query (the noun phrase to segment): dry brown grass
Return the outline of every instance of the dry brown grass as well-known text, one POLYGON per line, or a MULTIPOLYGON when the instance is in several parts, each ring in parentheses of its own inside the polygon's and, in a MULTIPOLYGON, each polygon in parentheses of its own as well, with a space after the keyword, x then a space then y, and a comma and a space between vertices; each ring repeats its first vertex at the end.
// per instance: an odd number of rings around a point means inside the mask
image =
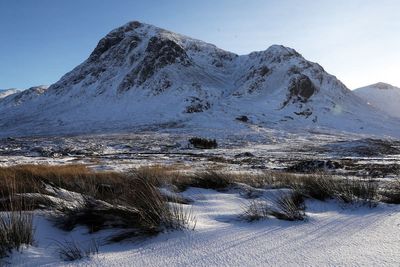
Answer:
MULTIPOLYGON (((95 172, 83 165, 43 166, 34 165, 24 165, 0 169, 1 194, 5 203, 4 199, 12 199, 15 194, 11 195, 8 188, 12 186, 15 192, 22 195, 25 201, 32 200, 31 195, 25 193, 38 193, 33 200, 38 201, 42 204, 48 195, 55 194, 54 196, 59 197, 56 192, 46 190, 46 185, 50 185, 54 188, 60 188, 82 194, 83 200, 79 201, 79 205, 48 205, 47 208, 55 211, 53 218, 56 225, 65 230, 71 230, 80 225, 86 226, 91 233, 108 228, 123 228, 128 230, 114 238, 120 240, 136 236, 151 235, 167 229, 174 229, 178 230, 189 227, 194 221, 194 217, 188 212, 170 204, 171 201, 182 203, 181 199, 174 200, 163 196, 157 188, 177 176, 170 176, 168 168, 155 167, 138 169, 128 173, 102 172, 95 172)), ((10 210, 11 205, 3 205, 3 210, 10 210)), ((19 210, 25 210, 21 206, 19 210)))
MULTIPOLYGON (((246 173, 234 173, 219 171, 205 171, 193 173, 183 173, 178 170, 166 168, 161 166, 143 168, 138 171, 141 177, 154 181, 158 184, 170 184, 174 185, 180 190, 184 190, 188 187, 195 187, 219 190, 223 190, 236 183, 243 183, 256 188, 290 188, 299 192, 305 197, 316 199, 323 201, 329 199, 337 199, 345 203, 359 203, 366 204, 372 207, 379 198, 378 191, 378 183, 371 179, 367 179, 340 177, 320 173, 312 174, 300 174, 280 172, 265 172, 256 174, 246 173)), ((387 199, 396 199, 396 195, 392 193, 389 197, 389 191, 386 191, 387 199)), ((390 192, 398 192, 395 189, 390 192)))
POLYGON ((189 187, 195 187, 219 190, 225 189, 230 186, 236 183, 243 183, 256 188, 273 187, 279 187, 290 184, 286 181, 292 178, 279 173, 268 173, 268 172, 256 174, 248 173, 235 173, 209 168, 203 171, 190 172, 186 169, 168 166, 156 165, 154 166, 142 167, 132 171, 132 174, 152 181, 159 185, 172 185, 176 186, 178 190, 182 191, 189 187))
MULTIPOLYGON (((370 203, 378 199, 377 190, 377 184, 372 181, 357 179, 349 179, 342 177, 336 177, 324 174, 309 174, 303 175, 279 172, 265 172, 256 174, 246 173, 236 173, 216 171, 187 172, 187 168, 183 170, 178 166, 166 166, 158 165, 138 168, 127 173, 105 172, 95 172, 83 165, 46 166, 42 165, 23 165, 11 167, 0 168, 0 195, 7 196, 7 187, 11 184, 17 193, 45 193, 43 184, 47 184, 83 194, 114 204, 122 204, 121 196, 126 195, 127 188, 134 187, 132 180, 138 179, 146 182, 156 187, 167 186, 174 186, 177 191, 182 191, 189 187, 196 187, 223 190, 237 183, 243 183, 256 188, 289 188, 297 190, 302 193, 305 197, 323 200, 335 198, 347 203, 351 203, 360 199, 370 203)), ((398 190, 384 191, 387 200, 396 199, 398 190)), ((183 202, 177 198, 177 202, 183 202)))
POLYGON ((244 173, 236 173, 207 170, 199 172, 188 172, 176 166, 163 166, 159 165, 138 168, 127 173, 105 172, 95 172, 83 165, 68 165, 56 166, 34 165, 23 165, 12 167, 0 168, 0 198, 1 210, 16 211, 13 225, 20 224, 22 228, 17 226, 19 232, 25 231, 24 237, 16 243, 28 243, 23 238, 29 238, 29 217, 24 217, 22 210, 28 210, 34 207, 38 207, 37 202, 49 209, 57 210, 56 223, 64 229, 69 231, 78 225, 86 225, 90 231, 96 231, 107 228, 123 228, 127 230, 112 238, 114 242, 135 236, 155 234, 166 229, 184 229, 196 223, 193 215, 181 206, 170 203, 185 203, 184 199, 166 197, 160 193, 159 187, 167 186, 181 192, 189 187, 196 187, 223 190, 238 183, 243 183, 255 188, 288 188, 297 193, 283 196, 275 203, 278 208, 273 209, 262 202, 252 202, 244 216, 250 220, 265 218, 269 215, 288 220, 304 220, 304 204, 303 197, 324 200, 334 198, 346 203, 363 202, 372 206, 379 197, 379 191, 387 202, 399 203, 400 182, 389 186, 389 190, 377 191, 378 184, 372 180, 351 179, 319 174, 312 174, 302 175, 278 172, 265 172, 256 174, 244 173), (30 200, 25 193, 35 193, 40 196, 53 194, 45 189, 45 185, 50 185, 54 188, 61 188, 84 195, 84 200, 79 207, 66 208, 62 207, 50 207, 45 198, 38 198, 30 200), (15 208, 22 195, 25 197, 23 204, 15 208))
POLYGON ((43 187, 46 183, 53 186, 60 187, 72 191, 106 199, 111 198, 123 187, 125 182, 129 179, 127 175, 113 172, 93 172, 84 165, 59 165, 55 166, 41 165, 20 165, 10 167, 0 168, 0 195, 4 196, 8 195, 10 184, 15 189, 16 193, 44 193, 43 187))
POLYGON ((180 206, 175 206, 162 196, 159 190, 152 182, 153 181, 142 177, 132 177, 117 195, 114 195, 114 204, 99 200, 92 197, 84 197, 81 205, 73 207, 63 207, 58 212, 54 218, 56 225, 64 230, 70 231, 79 225, 86 226, 90 232, 94 232, 109 228, 126 229, 111 237, 109 241, 115 242, 135 237, 155 235, 165 230, 181 230, 187 228, 193 228, 195 224, 195 219, 190 210, 187 211, 180 206))

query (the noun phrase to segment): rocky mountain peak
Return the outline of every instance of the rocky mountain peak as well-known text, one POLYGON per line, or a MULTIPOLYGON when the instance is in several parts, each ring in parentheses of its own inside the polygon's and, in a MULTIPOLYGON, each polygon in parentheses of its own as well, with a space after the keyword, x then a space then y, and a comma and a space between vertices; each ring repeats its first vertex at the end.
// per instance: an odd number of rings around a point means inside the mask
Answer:
POLYGON ((39 133, 45 124, 47 129, 62 132, 92 131, 102 129, 110 129, 115 130, 150 125, 180 125, 180 127, 206 127, 238 127, 237 123, 244 127, 243 122, 239 122, 235 118, 246 116, 248 120, 246 126, 254 123, 259 127, 275 125, 296 125, 300 127, 338 127, 342 129, 366 129, 368 123, 380 121, 383 114, 375 115, 375 111, 368 105, 349 90, 335 77, 327 73, 320 65, 308 61, 292 48, 279 45, 273 45, 264 51, 254 52, 247 55, 238 55, 219 48, 214 45, 147 24, 135 21, 126 24, 112 31, 99 41, 87 60, 65 75, 48 89, 32 89, 13 95, 13 101, 0 101, 0 123, 7 131, 34 129, 39 133), (15 126, 15 117, 22 123, 15 126))

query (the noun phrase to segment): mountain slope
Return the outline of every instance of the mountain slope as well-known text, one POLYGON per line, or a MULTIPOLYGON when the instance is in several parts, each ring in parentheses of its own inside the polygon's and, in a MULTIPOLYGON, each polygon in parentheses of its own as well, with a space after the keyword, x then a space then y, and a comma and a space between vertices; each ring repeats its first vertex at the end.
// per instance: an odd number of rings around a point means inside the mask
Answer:
POLYGON ((318 64, 309 62, 293 49, 277 45, 272 46, 266 50, 241 56, 220 49, 213 45, 146 24, 138 22, 131 22, 112 31, 100 41, 87 60, 65 75, 56 83, 35 97, 17 105, 0 103, 0 128, 3 135, 83 133, 130 130, 146 127, 157 130, 167 127, 178 127, 182 130, 196 132, 200 129, 205 133, 216 130, 226 132, 253 132, 260 127, 275 128, 291 130, 324 128, 372 134, 397 134, 392 125, 400 125, 398 121, 367 105, 333 76, 327 73, 318 64), (247 116, 250 120, 245 124, 234 119, 240 116, 247 116))
POLYGON ((374 84, 354 90, 355 94, 357 95, 366 101, 371 105, 383 111, 392 116, 400 118, 400 88, 393 86, 389 84, 381 83, 374 84))

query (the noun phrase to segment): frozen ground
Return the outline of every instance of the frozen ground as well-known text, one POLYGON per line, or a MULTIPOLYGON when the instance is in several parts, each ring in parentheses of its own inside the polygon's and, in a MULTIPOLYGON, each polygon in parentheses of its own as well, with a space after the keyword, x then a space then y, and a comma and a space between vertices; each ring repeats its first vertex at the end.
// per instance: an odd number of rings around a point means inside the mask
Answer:
MULTIPOLYGON (((53 266, 57 265, 84 266, 398 266, 400 262, 400 206, 381 204, 374 208, 351 206, 343 206, 333 201, 329 202, 308 201, 306 212, 308 219, 303 222, 285 222, 273 218, 257 222, 249 223, 238 219, 243 207, 249 201, 236 192, 219 192, 211 190, 191 188, 182 194, 194 200, 192 208, 197 218, 197 226, 194 231, 164 233, 148 240, 101 246, 99 254, 87 259, 74 262, 65 262, 60 260, 56 252, 55 240, 75 240, 81 244, 95 238, 100 241, 108 232, 104 232, 94 236, 86 234, 84 229, 78 229, 68 234, 52 227, 48 221, 40 216, 36 217, 38 246, 25 249, 22 254, 16 253, 9 259, 13 266, 53 266)), ((270 199, 277 190, 265 190, 261 198, 270 199)))
POLYGON ((152 164, 172 165, 178 168, 191 170, 204 169, 252 171, 278 169, 284 169, 299 162, 316 160, 340 162, 340 167, 330 170, 340 173, 346 172, 356 175, 367 175, 372 173, 382 177, 393 174, 399 167, 398 163, 400 158, 400 141, 391 139, 372 139, 366 136, 358 135, 324 133, 292 134, 264 128, 262 133, 248 136, 222 135, 216 133, 218 145, 218 149, 204 150, 188 148, 188 139, 194 135, 187 134, 161 133, 148 133, 109 135, 93 135, 62 137, 13 138, 0 139, 0 166, 7 166, 19 164, 63 164, 84 163, 98 170, 106 170, 125 171, 140 166, 152 164))

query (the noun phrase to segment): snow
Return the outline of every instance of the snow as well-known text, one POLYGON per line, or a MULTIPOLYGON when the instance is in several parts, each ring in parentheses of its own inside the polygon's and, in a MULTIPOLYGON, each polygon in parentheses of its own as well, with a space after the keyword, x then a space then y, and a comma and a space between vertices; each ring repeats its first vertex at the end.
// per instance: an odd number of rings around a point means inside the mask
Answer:
MULTIPOLYGON (((133 242, 100 246, 100 253, 87 259, 74 262, 62 262, 55 252, 55 241, 74 240, 82 244, 94 238, 99 240, 111 233, 106 231, 93 235, 86 234, 86 230, 79 228, 70 233, 63 232, 54 228, 44 216, 37 216, 35 220, 37 228, 36 234, 39 245, 24 250, 21 254, 15 252, 10 260, 13 266, 137 266, 398 266, 400 259, 400 234, 400 206, 380 204, 375 208, 352 206, 343 206, 334 201, 327 202, 307 201, 307 221, 295 222, 282 221, 272 218, 257 222, 249 223, 239 219, 245 205, 249 201, 233 191, 221 192, 206 189, 190 188, 182 194, 194 200, 192 208, 197 220, 197 225, 195 231, 171 232, 161 234, 154 238, 133 242)), ((265 190, 261 198, 267 199, 280 192, 274 190, 265 190)))
POLYGON ((357 95, 366 101, 371 105, 385 112, 391 116, 395 117, 400 118, 400 88, 388 84, 382 83, 379 83, 371 85, 354 90, 355 94, 357 95))

